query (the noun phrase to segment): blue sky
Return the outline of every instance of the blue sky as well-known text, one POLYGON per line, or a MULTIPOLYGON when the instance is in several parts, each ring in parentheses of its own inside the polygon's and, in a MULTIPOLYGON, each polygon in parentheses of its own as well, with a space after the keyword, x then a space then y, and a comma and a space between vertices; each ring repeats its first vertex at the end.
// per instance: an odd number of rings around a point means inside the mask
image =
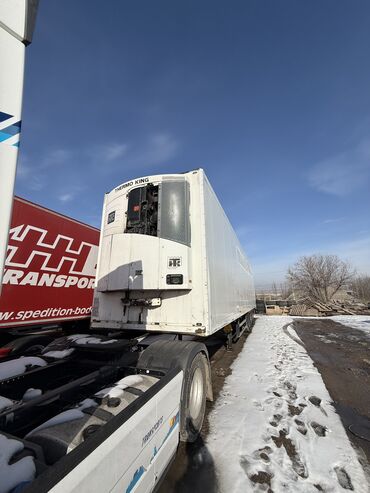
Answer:
POLYGON ((251 260, 258 288, 283 280, 287 266, 301 255, 317 252, 337 254, 353 263, 359 272, 370 272, 370 3, 364 0, 311 0, 172 1, 82 0, 43 0, 40 5, 33 44, 27 49, 22 136, 16 191, 19 195, 94 225, 98 226, 104 192, 131 178, 157 173, 178 172, 200 167, 204 168, 251 260))

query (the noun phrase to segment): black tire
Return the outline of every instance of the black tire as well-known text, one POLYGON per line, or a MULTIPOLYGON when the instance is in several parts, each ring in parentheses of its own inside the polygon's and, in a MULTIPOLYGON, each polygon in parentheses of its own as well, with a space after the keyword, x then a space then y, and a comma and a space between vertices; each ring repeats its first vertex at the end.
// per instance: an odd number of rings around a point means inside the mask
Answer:
POLYGON ((204 354, 199 352, 193 359, 189 367, 184 372, 184 378, 182 390, 180 417, 181 415, 180 426, 180 440, 184 442, 194 442, 197 438, 201 430, 205 414, 207 386, 207 375, 206 371, 207 360, 204 354))

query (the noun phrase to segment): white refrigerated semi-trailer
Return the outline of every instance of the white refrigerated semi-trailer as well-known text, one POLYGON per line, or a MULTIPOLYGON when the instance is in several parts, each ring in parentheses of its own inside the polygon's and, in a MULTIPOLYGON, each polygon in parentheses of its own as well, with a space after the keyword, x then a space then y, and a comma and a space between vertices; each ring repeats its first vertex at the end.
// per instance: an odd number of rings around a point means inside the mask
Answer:
POLYGON ((255 307, 255 290, 250 265, 239 241, 203 170, 199 169, 182 174, 169 174, 144 177, 127 182, 117 187, 105 196, 92 321, 92 328, 131 329, 189 334, 208 336, 230 324, 244 321, 246 315, 252 312, 255 307))
POLYGON ((106 196, 103 214, 92 330, 89 334, 62 334, 43 349, 37 347, 19 356, 8 355, 0 361, 0 445, 7 459, 0 470, 0 491, 11 493, 16 490, 31 493, 62 492, 95 493, 108 492, 149 493, 156 489, 175 455, 180 440, 192 443, 199 435, 205 414, 206 400, 213 399, 211 371, 207 346, 197 338, 181 338, 175 334, 207 336, 224 327, 229 342, 239 337, 243 330, 251 328, 254 303, 254 287, 249 265, 235 234, 203 171, 197 170, 183 174, 144 177, 121 185, 106 196), (149 333, 154 330, 175 333, 171 336, 149 333))

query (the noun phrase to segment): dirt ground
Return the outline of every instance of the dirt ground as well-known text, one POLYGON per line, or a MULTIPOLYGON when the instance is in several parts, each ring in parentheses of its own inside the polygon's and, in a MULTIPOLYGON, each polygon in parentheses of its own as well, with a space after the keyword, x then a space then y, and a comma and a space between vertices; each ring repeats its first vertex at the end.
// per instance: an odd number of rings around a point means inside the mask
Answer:
MULTIPOLYGON (((207 402, 206 415, 201 434, 198 440, 192 444, 181 443, 176 457, 157 493, 212 493, 218 491, 216 477, 212 459, 203 441, 209 432, 208 416, 213 406, 213 402, 207 402)), ((230 367, 240 352, 248 336, 244 334, 237 343, 233 345, 233 351, 226 351, 224 343, 224 338, 216 335, 210 338, 207 342, 207 348, 210 356, 214 399, 214 403, 223 387, 225 379, 231 372, 230 367)))
POLYGON ((350 440, 357 449, 361 449, 367 458, 367 462, 370 463, 370 337, 363 331, 348 327, 328 319, 295 319, 294 328, 304 344, 305 348, 316 366, 320 372, 324 382, 333 400, 334 405, 341 419, 350 440))

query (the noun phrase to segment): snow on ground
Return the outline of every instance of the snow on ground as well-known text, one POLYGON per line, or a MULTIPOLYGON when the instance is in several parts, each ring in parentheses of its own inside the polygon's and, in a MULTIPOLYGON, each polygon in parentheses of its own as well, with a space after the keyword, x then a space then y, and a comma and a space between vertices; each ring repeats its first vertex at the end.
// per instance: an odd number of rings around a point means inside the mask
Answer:
POLYGON ((370 315, 341 315, 337 316, 329 317, 333 320, 347 326, 364 331, 370 336, 370 315))
POLYGON ((221 492, 259 492, 271 490, 275 492, 293 493, 342 492, 350 490, 360 493, 368 492, 366 477, 339 418, 331 403, 331 399, 319 373, 301 343, 300 339, 289 324, 293 321, 290 317, 264 317, 258 318, 252 332, 232 367, 232 374, 226 379, 224 388, 210 415, 210 432, 206 444, 213 459, 221 492))

